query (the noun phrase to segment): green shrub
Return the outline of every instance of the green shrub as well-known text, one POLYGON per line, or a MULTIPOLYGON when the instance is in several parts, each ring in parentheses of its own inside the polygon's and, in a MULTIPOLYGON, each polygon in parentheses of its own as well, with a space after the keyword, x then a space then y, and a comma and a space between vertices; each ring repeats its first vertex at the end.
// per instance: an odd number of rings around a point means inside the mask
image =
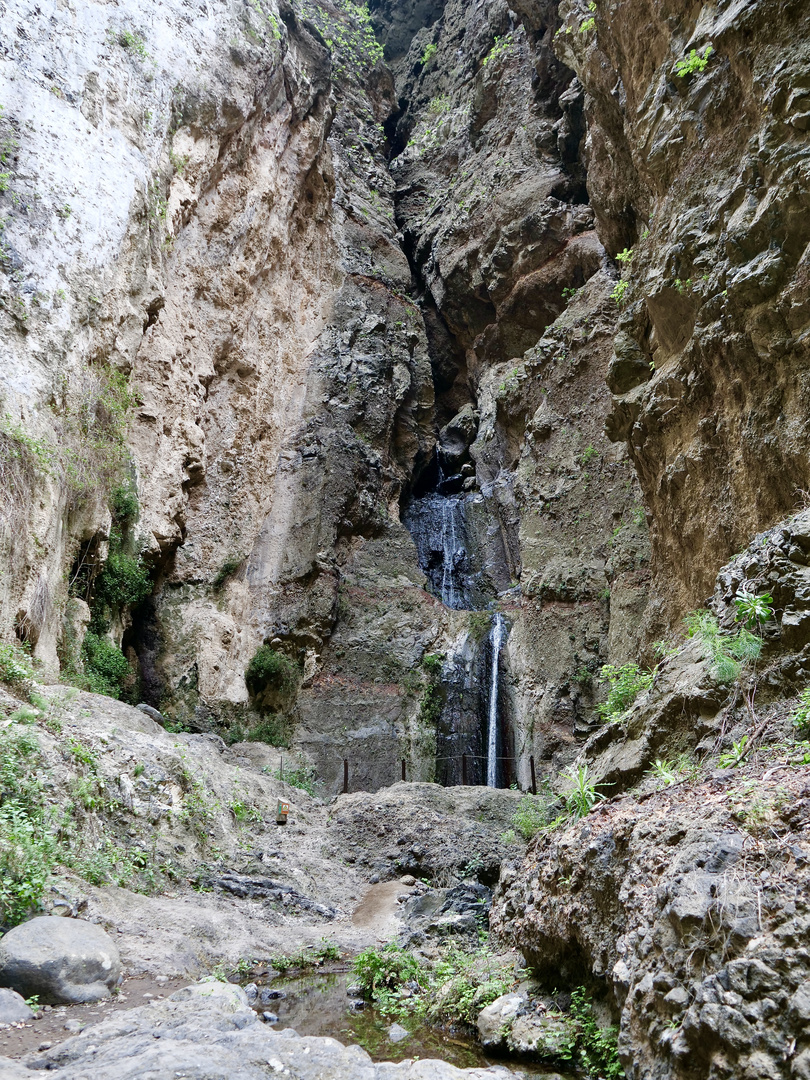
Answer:
POLYGON ((30 731, 15 736, 4 732, 0 737, 0 788, 4 794, 0 809, 0 922, 6 926, 15 925, 36 910, 56 857, 55 842, 47 826, 41 772, 41 754, 38 740, 30 731))
POLYGON ((280 717, 271 715, 256 723, 242 737, 245 741, 256 742, 262 742, 275 747, 285 748, 289 746, 291 733, 289 724, 280 717))
POLYGON ((429 43, 425 48, 420 58, 420 62, 424 68, 429 67, 435 58, 438 48, 437 44, 433 43, 429 43))
POLYGON ((216 590, 221 589, 227 579, 235 573, 239 568, 243 560, 241 556, 237 555, 230 555, 225 560, 212 581, 212 587, 216 590))
POLYGON ((482 60, 481 65, 485 69, 489 63, 496 60, 510 50, 515 43, 512 33, 510 32, 502 36, 495 36, 493 45, 488 55, 482 60))
POLYGON ((801 692, 798 705, 791 715, 791 719, 800 736, 805 737, 810 735, 810 687, 801 692))
POLYGON ((515 981, 510 966, 493 958, 488 949, 484 947, 476 952, 467 953, 457 948, 451 948, 435 965, 434 971, 430 973, 428 999, 425 1003, 425 1015, 431 1020, 474 1026, 479 1012, 511 989, 515 981))
POLYGON ((411 953, 392 942, 380 949, 368 948, 359 953, 353 963, 353 970, 364 996, 371 1000, 379 1000, 381 991, 386 990, 391 991, 406 983, 413 981, 420 983, 425 981, 425 974, 417 958, 411 953))
POLYGON ((732 682, 738 678, 744 666, 758 658, 762 647, 761 640, 744 628, 735 634, 727 633, 721 630, 717 619, 710 611, 704 609, 690 613, 686 617, 687 636, 700 642, 705 658, 712 662, 712 671, 716 679, 722 683, 732 682))
POLYGON ((721 753, 719 757, 719 764, 721 768, 735 768, 741 764, 750 751, 749 739, 749 735, 743 735, 741 739, 733 742, 731 750, 721 753))
POLYGON ((284 654, 272 648, 267 644, 262 644, 250 661, 245 673, 245 679, 248 689, 253 696, 261 696, 264 691, 271 690, 283 695, 290 694, 297 689, 300 676, 300 668, 284 654))
POLYGON ((82 656, 85 675, 90 691, 119 699, 125 681, 131 671, 128 661, 122 652, 105 637, 88 630, 82 645, 82 656))
POLYGON ((274 772, 275 777, 292 786, 304 791, 311 796, 315 798, 316 790, 315 786, 317 782, 315 768, 300 762, 296 767, 284 769, 283 774, 280 768, 274 772))
POLYGON ((512 817, 512 821, 516 829, 525 839, 529 840, 539 832, 546 828, 549 822, 549 802, 538 796, 527 794, 520 801, 512 817))
POLYGON ((22 705, 12 712, 8 720, 20 724, 32 724, 36 722, 40 715, 38 711, 30 706, 26 705, 22 705))
POLYGON ((600 673, 600 683, 609 683, 608 699, 597 706, 597 710, 602 720, 612 723, 619 721, 641 692, 652 684, 654 672, 642 672, 637 663, 632 661, 620 666, 608 664, 602 666, 600 673))
POLYGON ((53 837, 43 828, 40 816, 32 817, 13 800, 0 806, 0 920, 5 926, 15 925, 22 921, 38 907, 55 860, 55 843, 53 837))
POLYGON ((607 797, 596 791, 596 784, 590 778, 587 764, 577 766, 571 765, 561 774, 569 786, 563 791, 562 795, 567 813, 576 820, 586 816, 598 802, 602 801, 607 797))
POLYGON ((584 988, 580 987, 573 991, 570 1008, 570 1015, 576 1026, 576 1031, 572 1061, 590 1077, 598 1077, 602 1080, 624 1080, 625 1072, 619 1059, 617 1044, 618 1029, 613 1026, 606 1028, 599 1028, 595 1019, 590 998, 584 988))
POLYGON ((32 678, 33 671, 27 656, 19 647, 5 643, 0 643, 0 681, 12 684, 32 678))
POLYGON ((126 527, 132 524, 138 518, 139 508, 137 494, 129 482, 124 482, 114 487, 110 497, 110 508, 114 521, 126 527))
POLYGON ((626 297, 625 295, 630 285, 629 280, 623 279, 616 283, 610 297, 616 302, 619 307, 623 307, 626 301, 626 297))
POLYGON ((112 611, 120 611, 127 607, 133 607, 140 603, 150 594, 152 587, 149 572, 141 561, 121 550, 110 553, 95 583, 93 608, 98 612, 100 604, 112 611))
POLYGON ((757 626, 762 622, 769 621, 773 614, 773 596, 768 593, 757 595, 741 590, 737 595, 734 601, 736 612, 736 620, 744 625, 746 629, 757 626))
POLYGON ((444 657, 440 654, 426 654, 422 660, 422 666, 427 674, 427 682, 423 689, 418 720, 420 724, 430 728, 435 728, 440 718, 444 704, 444 694, 441 683, 441 673, 444 661, 444 657))
POLYGON ((677 61, 675 66, 676 74, 682 78, 697 72, 703 72, 707 66, 709 57, 713 54, 714 50, 712 45, 708 44, 700 54, 694 47, 686 57, 677 61))

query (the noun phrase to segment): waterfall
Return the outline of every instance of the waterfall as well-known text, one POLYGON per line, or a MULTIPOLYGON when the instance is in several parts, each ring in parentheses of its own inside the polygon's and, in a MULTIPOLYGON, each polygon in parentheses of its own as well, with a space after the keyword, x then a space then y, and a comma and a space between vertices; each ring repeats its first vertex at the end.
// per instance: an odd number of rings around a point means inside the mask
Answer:
POLYGON ((499 612, 494 618, 491 635, 491 651, 492 655, 490 689, 488 716, 487 767, 486 782, 489 787, 497 787, 497 756, 499 669, 500 653, 502 644, 504 623, 503 617, 499 612))
POLYGON ((442 501, 442 548, 443 554, 441 596, 443 603, 452 609, 457 607, 455 578, 457 544, 456 529, 456 499, 448 498, 442 501))

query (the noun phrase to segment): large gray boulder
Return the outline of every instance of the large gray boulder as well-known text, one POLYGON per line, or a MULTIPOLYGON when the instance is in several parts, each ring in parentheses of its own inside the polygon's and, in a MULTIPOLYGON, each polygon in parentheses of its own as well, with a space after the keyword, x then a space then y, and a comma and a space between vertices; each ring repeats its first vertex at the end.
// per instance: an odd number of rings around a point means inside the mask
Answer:
POLYGON ((22 1022, 32 1019, 34 1014, 21 995, 10 989, 0 988, 0 1024, 9 1024, 22 1022))
POLYGON ((117 947, 107 933, 99 926, 80 920, 51 916, 43 916, 14 927, 0 941, 0 986, 10 987, 25 997, 37 996, 42 1004, 71 1004, 97 1001, 110 996, 111 991, 120 979, 122 971, 117 947))

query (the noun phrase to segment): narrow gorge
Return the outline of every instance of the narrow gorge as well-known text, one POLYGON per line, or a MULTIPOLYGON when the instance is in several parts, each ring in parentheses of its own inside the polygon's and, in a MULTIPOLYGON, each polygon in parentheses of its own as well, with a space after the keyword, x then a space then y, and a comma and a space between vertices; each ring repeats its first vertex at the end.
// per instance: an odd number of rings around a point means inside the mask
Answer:
POLYGON ((247 0, 4 1, 0 67, 0 995, 19 989, 37 1011, 0 1030, 0 1076, 175 1077, 578 1076, 635 1080, 799 1080, 810 1077, 810 17, 804 0, 247 0), (14 940, 59 929, 104 928, 119 958, 97 981, 101 1024, 69 1037, 55 1010, 89 1001, 15 976, 14 940), (268 1008, 275 977, 313 965, 353 965, 356 1015, 366 1001, 368 1030, 284 1033, 268 1008), (444 1032, 444 1062, 429 1063, 415 1041, 427 1029, 444 1032), (177 1029, 162 1055, 152 1044, 163 1024, 177 1029), (210 1056, 190 1051, 216 1029, 210 1056))

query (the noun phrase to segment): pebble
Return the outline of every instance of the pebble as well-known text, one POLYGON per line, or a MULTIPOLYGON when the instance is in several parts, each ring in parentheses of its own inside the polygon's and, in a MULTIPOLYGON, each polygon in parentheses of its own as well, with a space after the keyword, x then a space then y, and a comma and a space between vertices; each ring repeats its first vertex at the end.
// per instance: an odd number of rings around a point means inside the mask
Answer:
POLYGON ((414 886, 416 883, 416 879, 411 875, 405 875, 400 879, 400 883, 405 886, 410 887, 414 886))
POLYGON ((262 1012, 262 1017, 266 1022, 271 1023, 277 1023, 279 1019, 278 1015, 274 1013, 269 1011, 262 1012))
POLYGON ((38 1051, 45 1051, 51 1048, 53 1044, 51 1041, 44 1041, 38 1045, 38 1051))

